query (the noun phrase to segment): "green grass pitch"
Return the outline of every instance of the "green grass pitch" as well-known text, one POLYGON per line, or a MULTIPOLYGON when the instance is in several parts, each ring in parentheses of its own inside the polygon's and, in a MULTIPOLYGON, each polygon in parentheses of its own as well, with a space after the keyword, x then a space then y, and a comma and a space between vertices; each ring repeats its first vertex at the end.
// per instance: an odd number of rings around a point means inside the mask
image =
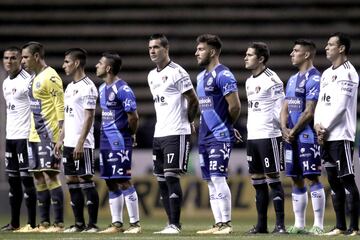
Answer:
MULTIPOLYGON (((154 235, 153 232, 162 229, 165 225, 166 220, 162 219, 145 218, 141 221, 143 233, 135 235, 126 235, 121 233, 117 234, 79 233, 20 233, 0 233, 0 239, 3 240, 11 239, 26 240, 45 240, 60 239, 75 240, 86 239, 90 240, 97 239, 111 240, 118 239, 172 239, 170 240, 179 239, 248 239, 307 239, 328 239, 329 237, 305 235, 283 235, 263 234, 252 236, 254 235, 247 235, 246 231, 250 229, 254 223, 254 220, 245 219, 247 220, 236 219, 233 223, 234 232, 229 235, 220 236, 208 235, 197 235, 195 231, 208 228, 212 224, 212 219, 183 219, 183 228, 181 234, 176 236, 166 235, 154 235)), ((108 225, 107 219, 101 219, 98 224, 100 228, 104 228, 108 225)), ((325 230, 329 230, 334 225, 334 221, 326 222, 325 230)), ((5 225, 7 220, 2 216, 0 220, 1 226, 5 225)), ((349 237, 341 236, 333 239, 349 239, 349 237)), ((274 225, 271 221, 269 224, 269 230, 271 231, 274 225)), ((293 221, 286 221, 287 226, 291 225, 293 221)))

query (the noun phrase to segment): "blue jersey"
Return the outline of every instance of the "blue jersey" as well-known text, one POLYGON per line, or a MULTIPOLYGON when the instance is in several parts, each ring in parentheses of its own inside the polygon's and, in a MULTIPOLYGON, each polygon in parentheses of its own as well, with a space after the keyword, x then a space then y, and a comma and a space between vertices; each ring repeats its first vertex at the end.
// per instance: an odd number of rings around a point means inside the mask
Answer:
POLYGON ((199 100, 200 109, 201 115, 200 119, 199 140, 199 144, 203 144, 215 142, 233 142, 234 138, 233 127, 230 116, 228 112, 228 104, 225 98, 226 95, 232 92, 237 92, 237 82, 234 76, 226 66, 220 64, 213 69, 211 72, 203 71, 197 76, 197 93, 199 100))
MULTIPOLYGON (((315 68, 311 68, 304 74, 297 73, 289 78, 286 89, 286 99, 288 103, 288 128, 293 128, 298 121, 302 113, 305 109, 306 105, 306 101, 317 101, 319 96, 320 82, 320 72, 315 68)), ((315 132, 313 128, 314 123, 311 120, 305 127, 298 135, 298 140, 303 143, 314 143, 316 138, 315 132)))
POLYGON ((106 149, 113 150, 123 150, 132 146, 131 132, 129 127, 127 113, 136 111, 136 99, 132 90, 125 81, 119 79, 110 85, 102 84, 99 89, 100 101, 100 105, 102 109, 102 118, 100 142, 100 149, 102 150, 106 149))

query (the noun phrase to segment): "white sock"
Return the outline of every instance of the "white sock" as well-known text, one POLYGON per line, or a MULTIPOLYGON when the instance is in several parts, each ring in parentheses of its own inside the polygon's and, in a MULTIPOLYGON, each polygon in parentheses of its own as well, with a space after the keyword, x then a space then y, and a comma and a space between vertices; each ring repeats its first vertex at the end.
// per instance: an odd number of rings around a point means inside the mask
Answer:
POLYGON ((306 210, 308 202, 308 197, 306 189, 306 187, 302 189, 296 188, 294 186, 292 196, 293 210, 295 217, 295 227, 302 229, 305 227, 305 218, 306 210))
POLYGON ((217 198, 216 190, 214 184, 213 185, 212 181, 208 181, 209 196, 210 200, 210 204, 215 221, 215 223, 219 223, 222 222, 222 216, 220 208, 220 204, 217 198))
POLYGON ((112 223, 117 222, 119 222, 123 223, 123 213, 124 197, 121 190, 118 190, 114 192, 109 192, 109 205, 111 213, 112 219, 112 223))
POLYGON ((314 226, 317 226, 323 229, 324 214, 325 204, 325 194, 323 186, 321 183, 320 183, 310 186, 311 198, 314 214, 314 226))
POLYGON ((217 200, 221 212, 222 220, 221 222, 225 223, 229 221, 231 221, 231 193, 225 177, 220 177, 212 176, 211 179, 212 183, 213 183, 216 190, 217 200))
POLYGON ((138 197, 137 192, 133 186, 132 186, 125 190, 123 190, 124 197, 129 217, 130 224, 131 223, 135 223, 139 221, 139 216, 138 197))

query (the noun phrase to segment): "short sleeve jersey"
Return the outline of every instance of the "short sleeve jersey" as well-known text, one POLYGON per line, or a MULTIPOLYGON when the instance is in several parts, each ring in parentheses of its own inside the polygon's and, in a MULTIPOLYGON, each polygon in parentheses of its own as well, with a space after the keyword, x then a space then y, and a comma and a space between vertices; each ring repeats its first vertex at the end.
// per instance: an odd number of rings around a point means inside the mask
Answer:
POLYGON ((199 140, 199 144, 203 144, 215 142, 233 142, 234 138, 233 127, 230 116, 228 112, 228 104, 225 98, 226 95, 233 92, 237 92, 237 82, 234 76, 226 66, 219 64, 211 72, 203 71, 197 76, 197 93, 199 100, 200 109, 201 115, 200 119, 199 140))
MULTIPOLYGON (((74 81, 68 84, 64 94, 65 110, 64 130, 65 130, 64 146, 69 147, 76 147, 77 143, 79 139, 84 125, 85 117, 85 110, 96 110, 96 102, 98 95, 96 87, 92 81, 87 76, 82 79, 76 82, 74 81)), ((95 148, 93 130, 93 125, 88 134, 84 143, 84 148, 95 148)))
POLYGON ((148 84, 153 97, 157 121, 155 127, 154 137, 161 137, 175 135, 190 134, 191 132, 187 110, 188 108, 186 99, 183 93, 193 88, 193 86, 188 73, 179 65, 173 62, 169 62, 169 64, 159 72, 156 68, 149 72, 148 77, 148 84))
POLYGON ((33 118, 31 120, 31 128, 29 140, 31 142, 39 142, 44 139, 49 139, 53 142, 57 142, 59 135, 59 121, 64 121, 64 96, 62 80, 54 69, 48 66, 41 72, 37 75, 32 77, 29 91, 30 105, 33 118))
POLYGON ((102 111, 102 121, 101 126, 100 147, 101 150, 124 150, 132 147, 131 132, 129 126, 127 113, 136 111, 136 99, 132 90, 124 80, 119 79, 110 85, 102 84, 99 89, 100 99, 100 104, 102 111))
POLYGON ((355 137, 357 112, 357 98, 359 81, 359 77, 353 65, 349 61, 345 61, 344 63, 336 68, 331 67, 325 70, 321 77, 319 99, 315 112, 314 120, 316 125, 318 123, 323 125, 328 130, 329 134, 327 141, 334 141, 343 140, 354 141, 355 137))
MULTIPOLYGON (((285 98, 288 104, 288 128, 292 128, 295 126, 306 107, 306 101, 317 101, 319 96, 320 80, 320 73, 317 69, 313 67, 303 74, 299 73, 299 72, 289 78, 286 89, 286 96, 285 98)), ((314 123, 312 119, 304 128, 298 135, 299 141, 303 143, 315 143, 316 136, 315 131, 313 127, 314 123)))
POLYGON ((6 123, 6 139, 26 139, 29 137, 30 125, 30 105, 28 95, 29 84, 30 80, 30 76, 25 70, 21 70, 14 78, 7 77, 3 82, 3 94, 5 99, 6 105, 7 120, 6 123))
POLYGON ((248 139, 259 139, 272 138, 281 136, 280 123, 280 117, 281 105, 284 98, 284 91, 282 82, 276 73, 268 68, 266 69, 256 76, 251 76, 246 81, 246 91, 248 103, 248 117, 247 121, 248 139))

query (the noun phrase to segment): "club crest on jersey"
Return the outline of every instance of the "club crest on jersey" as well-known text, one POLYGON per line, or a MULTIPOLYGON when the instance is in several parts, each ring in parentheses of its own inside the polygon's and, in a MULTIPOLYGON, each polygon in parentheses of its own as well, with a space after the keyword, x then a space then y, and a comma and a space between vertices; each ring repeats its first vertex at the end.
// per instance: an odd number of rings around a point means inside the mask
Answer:
POLYGON ((255 88, 255 93, 259 93, 261 89, 261 88, 262 87, 258 86, 256 87, 255 88))
POLYGON ((78 92, 78 90, 74 90, 73 92, 73 96, 75 96, 78 92))
POLYGON ((213 91, 214 90, 214 86, 212 86, 213 82, 213 78, 211 77, 207 80, 205 88, 205 91, 213 91))
POLYGON ((17 91, 16 88, 13 88, 12 91, 13 96, 16 92, 17 91))
POLYGON ((337 75, 333 75, 332 78, 332 82, 336 81, 337 77, 337 75))
POLYGON ((109 100, 112 101, 115 99, 115 93, 114 92, 110 92, 109 96, 108 97, 109 100))
POLYGON ((168 77, 166 76, 162 76, 162 82, 165 83, 167 81, 168 77))
POLYGON ((40 82, 37 82, 35 85, 36 88, 39 89, 41 85, 40 82))

